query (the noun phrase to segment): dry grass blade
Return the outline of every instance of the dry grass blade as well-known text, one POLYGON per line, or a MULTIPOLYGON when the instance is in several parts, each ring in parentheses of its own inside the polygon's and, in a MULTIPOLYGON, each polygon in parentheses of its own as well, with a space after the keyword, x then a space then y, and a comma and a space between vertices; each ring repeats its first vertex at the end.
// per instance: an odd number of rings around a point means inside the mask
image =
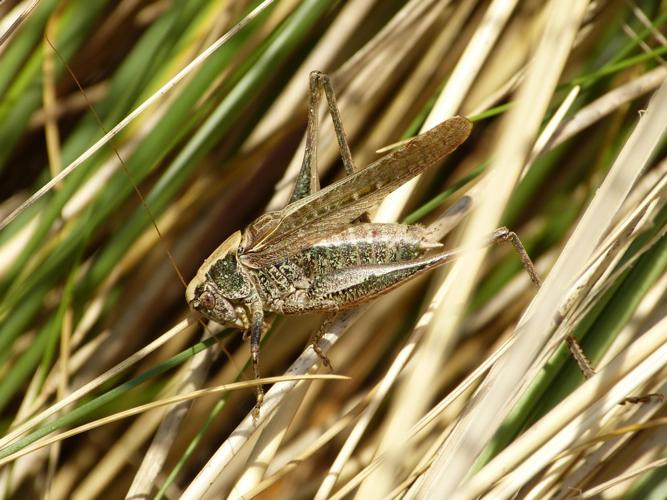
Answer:
POLYGON ((403 349, 397 355, 378 388, 374 393, 372 399, 359 418, 348 438, 330 468, 314 498, 318 500, 323 500, 329 497, 346 463, 359 443, 376 412, 389 391, 393 386, 412 354, 421 337, 422 330, 415 330, 403 349))
POLYGON ((633 392, 664 366, 664 357, 667 352, 667 320, 663 319, 649 332, 629 348, 627 352, 617 358, 582 386, 551 413, 504 451, 477 474, 458 494, 463 498, 474 498, 487 490, 506 473, 508 464, 513 471, 489 492, 490 498, 508 498, 533 475, 581 436, 582 429, 594 429, 597 422, 629 394, 633 392))
POLYGON ((144 112, 174 88, 196 68, 205 62, 208 57, 217 50, 251 21, 275 0, 264 0, 240 22, 219 38, 174 76, 149 98, 134 110, 92 146, 33 194, 0 222, 0 230, 4 229, 17 217, 36 202, 90 158, 144 112))
MULTIPOLYGON (((575 262, 565 264, 567 256, 574 255, 581 257, 584 253, 583 248, 596 241, 607 226, 602 224, 603 220, 610 221, 651 155, 655 146, 664 132, 664 124, 660 117, 660 110, 667 106, 667 86, 663 85, 651 102, 646 114, 642 118, 615 163, 616 167, 612 169, 598 193, 568 244, 571 248, 566 247, 554 269, 549 276, 557 276, 556 271, 563 272, 562 268, 575 262)), ((533 343, 535 338, 530 335, 530 319, 526 319, 518 328, 524 337, 515 344, 515 350, 529 338, 533 343)), ((531 311, 535 318, 549 317, 547 313, 540 311, 539 294, 531 311)), ((475 496, 482 479, 475 479, 462 498, 466 498, 470 495, 475 496)), ((509 352, 506 363, 519 363, 509 352)), ((541 294, 548 290, 549 278, 539 293, 541 294)), ((637 386, 629 387, 627 394, 637 386)), ((517 369, 517 364, 511 364, 512 368, 517 369)), ((504 490, 503 496, 509 494, 504 490)), ((566 275, 571 276, 569 271, 566 275)), ((503 383, 508 379, 504 378, 503 383)))
POLYGON ((276 132, 286 121, 285 117, 289 116, 302 106, 308 89, 308 74, 314 70, 327 71, 332 65, 332 61, 342 48, 343 44, 359 29, 369 11, 373 9, 375 2, 367 0, 351 0, 346 3, 337 17, 307 58, 294 73, 289 83, 276 101, 268 111, 263 121, 259 123, 244 145, 249 151, 276 132))
MULTIPOLYGON (((572 1, 564 9, 562 3, 550 2, 544 32, 517 96, 517 106, 511 110, 499 141, 498 151, 486 183, 484 195, 466 228, 464 240, 477 237, 493 230, 528 157, 530 145, 536 136, 541 122, 587 5, 586 1, 572 1)), ((430 470, 420 494, 427 495, 437 492, 453 493, 471 465, 473 459, 491 436, 494 428, 500 424, 501 409, 506 405, 514 376, 502 381, 506 388, 503 393, 499 391, 486 401, 479 400, 452 433, 444 446, 445 450, 430 470), (470 431, 474 435, 466 436, 470 431)), ((463 258, 455 265, 440 289, 440 300, 447 299, 439 311, 439 317, 431 323, 432 332, 424 345, 424 358, 419 366, 432 366, 431 353, 442 352, 443 341, 438 340, 454 329, 461 309, 472 289, 485 252, 475 252, 463 258)), ((516 343, 504 359, 509 359, 518 348, 516 343)), ((411 387, 414 392, 419 373, 415 373, 411 387)), ((499 380, 490 375, 488 380, 499 380)))
POLYGON ((586 128, 609 114, 627 102, 655 89, 662 84, 667 76, 667 68, 661 66, 615 89, 582 109, 563 126, 557 132, 550 142, 550 147, 556 147, 586 128))
POLYGON ((614 486, 646 472, 667 465, 667 459, 663 458, 663 459, 656 460, 649 464, 639 468, 631 470, 619 477, 608 481, 588 490, 581 492, 580 497, 584 499, 589 498, 594 498, 614 486))
POLYGON ((305 394, 307 387, 303 384, 297 386, 278 408, 273 416, 262 430, 247 460, 245 470, 232 489, 229 498, 245 498, 249 492, 258 485, 264 476, 269 465, 274 460, 275 455, 283 440, 290 424, 293 420, 305 394))
POLYGON ((38 4, 40 0, 33 0, 28 4, 22 7, 25 7, 15 15, 13 20, 10 20, 11 24, 5 28, 0 36, 0 53, 1 55, 5 45, 22 24, 26 21, 34 9, 38 4))
POLYGON ((138 406, 124 412, 97 420, 61 433, 50 436, 25 447, 20 451, 0 459, 0 466, 12 462, 21 457, 51 444, 113 422, 157 408, 217 393, 243 389, 254 386, 258 383, 264 383, 269 384, 278 382, 312 380, 320 379, 341 380, 346 380, 347 377, 329 374, 316 375, 292 375, 276 377, 268 377, 254 381, 248 381, 229 384, 213 388, 202 389, 152 402, 146 405, 138 406))
MULTIPOLYGON (((181 423, 190 407, 189 401, 186 400, 168 410, 167 414, 162 418, 149 449, 144 456, 142 463, 139 467, 127 494, 129 497, 148 496, 165 463, 168 453, 179 432, 181 423)), ((209 349, 199 353, 191 359, 175 392, 179 394, 186 394, 191 393, 203 385, 211 365, 217 356, 217 349, 209 349)), ((211 333, 218 333, 213 329, 211 333)), ((96 481, 98 485, 102 481, 96 481)), ((210 334, 206 332, 205 337, 210 334)))
MULTIPOLYGON (((260 416, 255 422, 252 415, 248 414, 241 423, 211 458, 206 465, 184 492, 182 498, 187 499, 199 498, 206 493, 224 468, 228 464, 250 437, 273 413, 281 403, 284 397, 293 391, 298 382, 281 382, 273 386, 265 396, 260 416)), ((332 327, 327 330, 320 343, 320 347, 324 350, 335 343, 338 338, 355 318, 359 314, 359 310, 348 313, 344 313, 332 327)), ((299 374, 304 374, 320 361, 316 353, 310 348, 299 357, 285 373, 286 378, 299 374)))
MULTIPOLYGON (((483 18, 448 80, 446 86, 442 89, 434 106, 419 131, 424 132, 457 113, 475 78, 483 65, 495 41, 506 24, 516 5, 516 1, 495 0, 487 9, 483 18)), ((386 198, 378 209, 376 220, 390 222, 398 220, 407 202, 418 182, 418 177, 406 184, 386 198)), ((465 4, 458 7, 463 12, 467 11, 465 4)))
POLYGON ((7 446, 41 422, 43 422, 60 411, 88 394, 95 389, 99 387, 141 360, 167 342, 195 321, 191 318, 187 318, 162 335, 152 343, 146 346, 134 355, 127 358, 121 363, 106 372, 82 387, 71 393, 64 399, 51 406, 46 410, 32 417, 25 422, 21 422, 9 433, 0 440, 0 447, 7 446))
MULTIPOLYGON (((660 137, 664 128, 667 11, 657 2, 481 0, 310 0, 66 1, 0 1, 0 395, 0 489, 13 498, 334 498, 508 497, 565 499, 574 491, 617 498, 658 498, 665 467, 654 469, 667 449, 663 403, 617 406, 624 396, 667 391, 664 351, 667 277, 667 160, 660 137), (248 348, 239 332, 199 323, 189 312, 175 269, 188 281, 213 249, 266 211, 283 210, 303 161, 310 71, 329 73, 351 154, 341 156, 324 97, 320 101, 319 182, 324 188, 344 177, 343 163, 355 170, 374 163, 382 146, 399 144, 457 113, 475 123, 471 136, 452 155, 427 170, 414 188, 385 198, 371 220, 421 225, 434 245, 424 254, 456 256, 459 261, 404 283, 362 307, 335 315, 268 315, 259 357, 262 375, 305 375, 319 370, 320 359, 307 344, 321 326, 325 334, 319 345, 346 383, 271 379, 257 423, 252 420, 253 388, 200 398, 214 388, 253 378, 248 348), (518 234, 545 283, 538 292, 507 244, 478 251, 501 224, 518 234), (586 384, 562 339, 578 338, 579 361, 590 359, 586 384)), ((267 241, 278 259, 303 242, 277 231, 267 241)), ((316 220, 357 224, 337 216, 369 200, 364 196, 316 220)), ((293 205, 291 223, 298 225, 309 208, 328 210, 330 205, 293 205)), ((452 137, 415 151, 419 165, 452 137)), ((306 224, 309 239, 322 231, 319 222, 306 224)), ((381 175, 395 185, 384 159, 381 175)))
MULTIPOLYGON (((578 226, 527 313, 517 328, 518 340, 508 354, 494 369, 489 378, 493 387, 486 387, 470 413, 460 424, 451 438, 452 451, 444 456, 438 467, 442 475, 447 464, 447 483, 452 490, 456 482, 462 478, 470 464, 470 458, 478 453, 507 410, 510 401, 535 354, 550 331, 543 328, 546 318, 553 318, 563 292, 570 286, 571 276, 578 275, 595 245, 637 178, 642 171, 663 131, 657 117, 658 109, 662 107, 663 92, 654 97, 650 120, 643 117, 616 162, 578 226)), ((510 129, 508 142, 514 144, 517 132, 526 128, 526 116, 532 116, 538 100, 530 97, 544 88, 545 75, 550 68, 552 76, 558 76, 552 70, 559 67, 554 62, 556 52, 559 60, 563 61, 567 53, 552 46, 555 40, 561 41, 568 36, 573 39, 587 2, 573 2, 569 9, 562 9, 562 5, 551 2, 551 13, 544 35, 543 54, 535 57, 542 62, 532 68, 526 78, 526 92, 516 109, 516 120, 510 129), (560 30, 565 30, 568 34, 555 35, 560 30), (518 111, 522 103, 526 110, 518 111)))

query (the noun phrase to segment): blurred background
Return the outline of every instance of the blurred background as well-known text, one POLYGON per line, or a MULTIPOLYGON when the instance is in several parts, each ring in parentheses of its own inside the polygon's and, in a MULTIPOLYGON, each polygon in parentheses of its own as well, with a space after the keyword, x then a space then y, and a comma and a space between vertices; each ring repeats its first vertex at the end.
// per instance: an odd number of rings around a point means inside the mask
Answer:
MULTIPOLYGON (((264 211, 284 207, 303 154, 309 71, 330 73, 356 165, 368 165, 385 149, 456 113, 474 121, 472 137, 441 165, 427 172, 407 198, 388 201, 381 209, 396 220, 427 225, 464 196, 471 196, 497 151, 516 93, 526 78, 554 5, 540 1, 428 0, 273 0, 122 0, 0 1, 0 262, 0 427, 13 441, 0 441, 0 460, 55 432, 177 394, 253 378, 247 364, 249 351, 239 332, 206 329, 188 313, 183 287, 213 249, 264 211), (130 365, 83 392, 76 402, 28 424, 20 437, 9 432, 123 361, 130 365), (144 102, 148 104, 131 121, 121 122, 144 102), (154 341, 152 350, 139 358, 133 355, 154 341), (40 197, 29 198, 50 181, 54 181, 40 197)), ((664 1, 588 1, 573 25, 574 38, 549 41, 567 56, 534 135, 515 139, 527 147, 522 176, 498 220, 518 233, 542 276, 546 276, 628 138, 651 95, 667 78, 664 1)), ((207 494, 217 497, 323 498, 373 492, 360 475, 393 439, 392 420, 406 403, 396 388, 410 364, 408 347, 421 340, 412 330, 433 296, 438 278, 433 273, 403 286, 365 309, 329 352, 336 373, 352 379, 303 383, 286 398, 258 441, 259 431, 230 456, 207 494), (337 457, 334 484, 322 483, 337 457)), ((157 409, 97 427, 1 464, 0 483, 5 496, 15 498, 123 498, 126 494, 178 498, 253 407, 254 391, 248 388, 157 409)), ((665 149, 661 142, 614 221, 614 254, 595 275, 595 287, 587 288, 567 324, 594 365, 622 350, 665 317, 665 149)), ((422 381, 430 392, 424 405, 430 411, 507 338, 536 292, 508 244, 491 249, 478 274, 478 281, 432 379, 422 381)), ((623 425, 639 425, 603 451, 599 442, 571 455, 566 467, 543 469, 515 487, 519 497, 559 497, 588 488, 663 457, 667 444, 662 404, 652 401, 635 420, 610 420, 587 439, 623 425)), ((562 346, 488 446, 478 467, 496 454, 585 380, 562 346)), ((382 495, 404 496, 423 475, 475 388, 475 384, 413 436, 382 495)), ((322 317, 277 318, 263 342, 261 361, 264 376, 283 374, 303 350, 322 317)), ((657 465, 603 493, 615 498, 665 498, 667 469, 657 465)), ((318 165, 323 186, 341 177, 342 171, 330 120, 323 106, 318 165)), ((660 391, 660 371, 644 392, 660 391)))

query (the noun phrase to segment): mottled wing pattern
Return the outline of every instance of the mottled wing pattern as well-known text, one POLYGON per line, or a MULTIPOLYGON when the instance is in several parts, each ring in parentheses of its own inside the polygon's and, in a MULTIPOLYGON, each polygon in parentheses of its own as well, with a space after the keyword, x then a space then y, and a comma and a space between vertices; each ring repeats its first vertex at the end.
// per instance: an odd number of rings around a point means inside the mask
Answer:
POLYGON ((455 116, 413 139, 393 152, 384 156, 362 170, 287 206, 282 211, 265 214, 248 227, 244 244, 245 261, 250 265, 261 266, 273 260, 278 248, 303 248, 310 244, 314 234, 333 231, 348 224, 376 205, 383 198, 401 185, 433 165, 452 152, 468 138, 472 127, 470 122, 464 117, 455 116))

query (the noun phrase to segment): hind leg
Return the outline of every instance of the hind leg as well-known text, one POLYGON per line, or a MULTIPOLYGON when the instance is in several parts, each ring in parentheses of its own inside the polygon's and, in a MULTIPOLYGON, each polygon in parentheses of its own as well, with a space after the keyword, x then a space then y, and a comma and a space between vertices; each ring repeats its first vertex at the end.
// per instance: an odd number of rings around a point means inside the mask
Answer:
POLYGON ((342 161, 347 175, 354 173, 357 169, 353 162, 345 131, 343 127, 332 84, 328 75, 317 70, 310 73, 308 120, 306 135, 306 141, 303 160, 289 203, 299 200, 319 190, 319 179, 317 169, 317 154, 319 139, 319 107, 322 91, 324 91, 339 147, 342 161))

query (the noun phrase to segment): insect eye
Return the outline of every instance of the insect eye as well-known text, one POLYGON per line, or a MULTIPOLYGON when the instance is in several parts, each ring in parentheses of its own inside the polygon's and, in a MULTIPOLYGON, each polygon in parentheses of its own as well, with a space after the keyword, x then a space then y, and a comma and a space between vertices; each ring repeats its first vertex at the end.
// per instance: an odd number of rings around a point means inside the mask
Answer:
POLYGON ((208 310, 213 310, 216 305, 216 300, 213 294, 208 291, 204 291, 199 297, 199 302, 202 307, 208 310))

